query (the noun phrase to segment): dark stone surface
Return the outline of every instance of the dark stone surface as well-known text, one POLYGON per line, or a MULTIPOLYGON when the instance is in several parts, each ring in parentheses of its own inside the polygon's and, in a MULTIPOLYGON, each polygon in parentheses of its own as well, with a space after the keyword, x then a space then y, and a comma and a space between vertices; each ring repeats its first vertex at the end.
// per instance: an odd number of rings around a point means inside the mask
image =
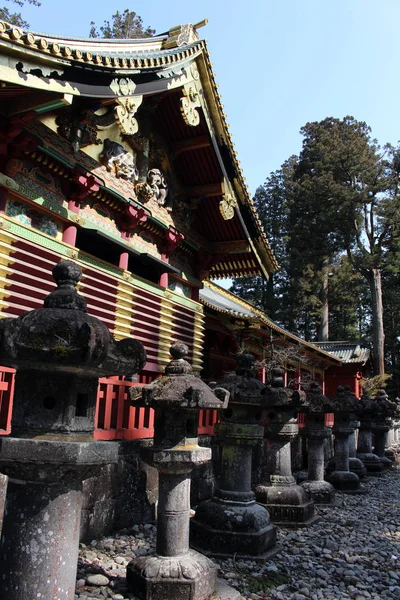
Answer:
POLYGON ((266 388, 266 405, 263 415, 263 422, 265 426, 265 435, 267 466, 267 481, 256 486, 254 491, 258 502, 266 507, 270 513, 271 521, 276 524, 295 525, 307 525, 314 522, 314 504, 307 493, 302 487, 297 485, 292 473, 291 456, 291 441, 297 437, 299 432, 297 421, 297 409, 303 406, 306 394, 284 387, 283 370, 279 368, 274 368, 271 385, 266 388))
POLYGON ((264 399, 265 387, 254 375, 254 365, 255 359, 251 354, 244 353, 239 356, 236 374, 225 377, 217 384, 230 392, 229 408, 221 414, 221 421, 214 429, 222 448, 220 484, 213 498, 199 505, 191 522, 191 544, 197 549, 211 553, 231 555, 245 555, 262 554, 276 544, 276 527, 270 523, 268 511, 256 503, 254 494, 251 490, 252 456, 252 449, 263 436, 264 432, 258 423, 261 415, 261 405, 264 399))
POLYGON ((329 429, 325 427, 325 413, 332 412, 333 408, 331 401, 321 393, 320 386, 316 383, 312 383, 308 392, 302 409, 306 414, 306 426, 304 430, 304 435, 307 439, 308 459, 308 480, 301 485, 310 496, 315 503, 322 504, 328 504, 333 502, 335 495, 334 487, 324 479, 325 464, 324 463, 324 449, 325 441, 330 437, 330 433, 329 429))
POLYGON ((7 477, 4 475, 0 473, 0 535, 1 537, 3 518, 4 508, 6 495, 7 483, 7 477))
POLYGON ((183 556, 174 557, 154 556, 137 558, 127 566, 127 586, 140 597, 146 600, 206 600, 215 592, 217 585, 217 566, 206 557, 192 550, 183 556))
POLYGON ((132 398, 136 405, 152 406, 155 410, 155 423, 154 446, 141 452, 146 463, 157 468, 159 475, 159 492, 156 555, 136 558, 127 566, 127 581, 129 589, 145 600, 203 600, 215 593, 217 568, 208 558, 189 550, 190 496, 190 474, 194 467, 211 460, 211 449, 198 446, 198 411, 202 408, 226 408, 229 395, 225 389, 212 390, 200 380, 193 376, 191 367, 185 359, 189 350, 184 344, 176 343, 170 349, 173 359, 166 368, 164 377, 143 388, 142 395, 138 400, 136 393, 132 398))
POLYGON ((134 441, 108 442, 118 447, 118 464, 109 464, 104 466, 98 476, 85 480, 83 484, 83 502, 81 520, 81 541, 88 542, 124 528, 130 528, 133 524, 155 521, 155 509, 158 496, 158 474, 156 469, 145 464, 140 457, 140 447, 151 445, 152 440, 138 440, 134 441))
POLYGON ((350 391, 349 386, 338 386, 337 393, 333 401, 333 406, 335 417, 333 432, 335 437, 334 444, 335 452, 332 466, 333 468, 329 475, 329 482, 333 485, 336 490, 357 493, 360 491, 360 481, 357 475, 349 470, 350 436, 354 435, 355 416, 359 408, 359 401, 350 391))
POLYGON ((4 513, 0 552, 0 595, 3 600, 30 600, 34 597, 44 600, 72 600, 75 586, 82 501, 82 481, 97 474, 105 464, 117 462, 117 445, 92 439, 98 376, 133 373, 144 366, 147 355, 142 345, 134 339, 115 341, 104 324, 86 313, 86 301, 74 290, 81 276, 81 267, 70 261, 64 261, 54 266, 53 273, 58 288, 45 299, 44 308, 25 313, 15 319, 0 320, 0 362, 17 368, 12 425, 13 436, 0 439, 0 471, 9 476, 4 513))

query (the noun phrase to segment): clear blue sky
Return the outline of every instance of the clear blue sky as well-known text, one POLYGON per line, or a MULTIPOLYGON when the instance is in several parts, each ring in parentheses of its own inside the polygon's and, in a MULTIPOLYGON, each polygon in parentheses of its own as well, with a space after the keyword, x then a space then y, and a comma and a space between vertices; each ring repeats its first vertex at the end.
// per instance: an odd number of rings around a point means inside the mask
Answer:
POLYGON ((388 142, 395 144, 400 138, 400 46, 399 42, 400 0, 222 0, 203 0, 197 3, 180 0, 141 0, 134 2, 130 0, 43 0, 40 9, 28 5, 22 12, 34 31, 87 37, 92 19, 99 25, 114 12, 128 7, 142 16, 145 26, 149 25, 161 33, 178 24, 197 22, 208 16, 209 24, 198 32, 207 40, 229 124, 251 194, 271 172, 279 168, 283 161, 301 149, 300 127, 308 121, 320 120, 328 116, 341 117, 349 114, 370 124, 373 134, 381 144, 388 142))

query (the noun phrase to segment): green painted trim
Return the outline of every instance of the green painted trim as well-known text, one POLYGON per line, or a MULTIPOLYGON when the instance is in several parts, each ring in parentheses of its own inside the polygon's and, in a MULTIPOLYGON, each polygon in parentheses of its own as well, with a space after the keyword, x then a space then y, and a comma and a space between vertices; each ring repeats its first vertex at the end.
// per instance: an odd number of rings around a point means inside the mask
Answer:
POLYGON ((28 185, 18 182, 19 189, 17 190, 19 194, 34 202, 39 205, 50 210, 61 217, 70 219, 73 213, 66 208, 58 204, 52 200, 48 198, 44 198, 43 196, 36 196, 34 192, 30 189, 28 185))
POLYGON ((71 247, 65 245, 39 232, 7 219, 7 225, 6 230, 24 239, 26 239, 39 245, 47 248, 65 256, 69 256, 69 254, 71 247))

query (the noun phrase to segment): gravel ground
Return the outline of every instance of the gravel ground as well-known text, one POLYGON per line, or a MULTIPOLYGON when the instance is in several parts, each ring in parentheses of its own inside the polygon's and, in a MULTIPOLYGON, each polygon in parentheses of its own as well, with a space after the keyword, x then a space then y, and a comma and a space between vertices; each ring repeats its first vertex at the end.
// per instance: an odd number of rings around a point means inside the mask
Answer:
MULTIPOLYGON (((367 494, 352 496, 338 493, 335 506, 316 508, 322 519, 311 527, 294 530, 282 528, 279 532, 279 543, 282 549, 273 559, 263 564, 252 561, 236 560, 219 560, 220 578, 241 592, 243 599, 315 600, 351 598, 357 600, 373 599, 377 600, 400 599, 400 470, 393 470, 380 477, 366 480, 367 494)), ((128 593, 125 586, 125 567, 133 557, 154 552, 156 529, 153 525, 145 524, 90 544, 81 546, 75 599, 108 598, 115 600, 137 600, 136 596, 128 593)))

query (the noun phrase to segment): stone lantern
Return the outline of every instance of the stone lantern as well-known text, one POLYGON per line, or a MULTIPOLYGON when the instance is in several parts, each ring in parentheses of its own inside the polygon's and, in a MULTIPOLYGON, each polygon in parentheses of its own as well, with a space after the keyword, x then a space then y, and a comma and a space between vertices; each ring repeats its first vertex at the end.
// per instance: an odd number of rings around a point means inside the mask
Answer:
POLYGON ((360 422, 354 414, 354 418, 348 423, 352 431, 349 437, 349 470, 357 475, 359 479, 363 479, 367 475, 367 471, 364 465, 361 460, 357 458, 356 441, 356 430, 358 430, 360 426, 360 422))
POLYGON ((229 406, 221 415, 221 421, 215 428, 215 433, 222 447, 222 455, 220 485, 213 498, 201 503, 191 521, 191 542, 193 546, 205 552, 220 556, 262 555, 264 559, 277 552, 274 548, 276 541, 276 527, 270 523, 270 518, 267 509, 256 503, 254 494, 251 489, 252 457, 252 447, 264 438, 264 429, 259 425, 261 414, 261 406, 265 398, 265 386, 255 377, 254 356, 249 353, 244 353, 239 356, 236 374, 227 376, 218 382, 218 386, 228 390, 230 394, 229 406))
POLYGON ((307 392, 306 398, 301 410, 306 413, 306 420, 305 435, 307 439, 308 453, 308 479, 300 485, 310 494, 314 502, 320 504, 328 504, 334 501, 335 491, 332 485, 328 482, 324 480, 324 449, 325 441, 330 437, 331 433, 330 429, 325 426, 325 416, 327 412, 332 412, 332 404, 330 400, 321 393, 320 385, 314 381, 307 392))
POLYGON ((118 461, 116 444, 95 441, 93 437, 98 377, 137 372, 145 365, 146 353, 141 343, 132 339, 126 339, 116 342, 104 324, 86 313, 86 301, 74 290, 81 277, 81 268, 72 261, 62 261, 53 268, 53 275, 58 287, 44 300, 44 308, 25 313, 17 319, 0 319, 0 364, 16 368, 12 431, 12 437, 3 437, 0 448, 0 471, 9 476, 0 550, 0 596, 2 600, 73 600, 78 556, 80 515, 82 502, 82 481, 97 474, 103 465, 118 461))
POLYGON ((297 412, 303 401, 304 392, 300 392, 284 387, 283 369, 275 367, 272 371, 272 378, 271 385, 266 387, 266 405, 264 411, 263 421, 265 425, 265 437, 267 461, 267 470, 269 479, 266 483, 257 485, 255 491, 257 501, 268 509, 273 523, 289 526, 303 526, 312 524, 317 518, 314 514, 314 504, 305 489, 297 484, 292 474, 291 459, 291 441, 298 435, 297 412))
POLYGON ((211 460, 211 449, 198 446, 198 412, 202 409, 221 409, 227 407, 229 395, 227 391, 220 388, 212 390, 198 378, 193 375, 191 366, 185 359, 189 351, 185 344, 175 342, 170 350, 173 359, 165 369, 165 375, 151 384, 144 386, 140 399, 134 399, 135 389, 131 397, 136 406, 147 406, 155 409, 154 441, 153 447, 143 449, 143 460, 158 470, 159 482, 158 521, 156 555, 135 558, 127 567, 127 583, 130 590, 146 600, 205 600, 215 592, 217 580, 217 566, 204 556, 189 548, 190 502, 190 474, 194 467, 211 460))
POLYGON ((347 389, 343 386, 339 386, 337 390, 337 396, 333 399, 334 419, 334 423, 333 432, 335 437, 334 444, 334 469, 329 476, 329 480, 336 490, 343 492, 359 493, 365 491, 360 486, 360 480, 356 473, 349 470, 349 439, 354 430, 352 426, 359 402, 357 398, 347 389))
POLYGON ((393 423, 393 417, 395 416, 397 407, 395 403, 390 401, 384 389, 378 391, 375 401, 377 408, 374 431, 375 443, 374 449, 375 453, 379 458, 382 464, 383 468, 391 468, 393 461, 384 455, 387 444, 389 431, 391 430, 393 423))
POLYGON ((375 427, 375 421, 378 415, 378 411, 379 407, 375 401, 369 397, 368 393, 364 391, 363 395, 358 404, 357 410, 358 408, 357 414, 360 421, 360 425, 357 450, 357 456, 363 463, 367 470, 368 475, 380 475, 383 469, 382 463, 379 457, 373 453, 372 446, 372 434, 375 427))

